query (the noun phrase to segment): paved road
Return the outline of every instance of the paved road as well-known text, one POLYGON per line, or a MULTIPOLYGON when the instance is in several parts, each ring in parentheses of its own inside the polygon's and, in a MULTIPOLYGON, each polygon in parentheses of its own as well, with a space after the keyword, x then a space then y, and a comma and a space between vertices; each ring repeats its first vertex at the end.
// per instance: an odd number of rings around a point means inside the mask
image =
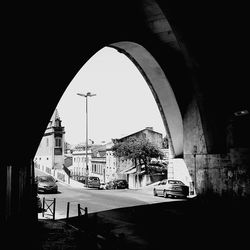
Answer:
MULTIPOLYGON (((198 249, 203 248, 214 249, 214 247, 225 249, 226 248, 232 248, 239 249, 248 244, 248 236, 249 232, 245 226, 250 224, 249 211, 250 209, 248 200, 231 200, 214 198, 209 200, 205 198, 195 199, 189 199, 185 201, 155 197, 152 194, 152 187, 141 190, 89 190, 79 186, 71 187, 65 184, 59 183, 59 193, 54 195, 39 195, 42 197, 50 198, 55 197, 57 202, 56 210, 57 208, 56 219, 64 219, 66 214, 66 204, 69 200, 72 204, 69 224, 77 227, 81 226, 91 228, 87 231, 95 231, 108 239, 113 234, 122 236, 117 244, 121 244, 119 249, 151 250, 166 249, 184 249, 191 248, 198 249), (85 224, 84 217, 81 217, 83 222, 74 216, 78 213, 73 212, 73 204, 81 203, 81 204, 88 207, 90 213, 89 218, 90 223, 85 224)), ((61 231, 51 230, 53 240, 56 234, 60 239, 63 246, 65 243, 65 234, 61 235, 61 231)), ((95 249, 86 247, 86 239, 80 234, 77 243, 84 249, 95 249)), ((50 220, 40 220, 44 222, 54 222, 50 220)), ((54 223, 62 222, 65 220, 56 220, 54 223)), ((95 239, 90 239, 90 243, 95 242, 95 239)), ((111 243, 116 242, 111 238, 111 243)), ((113 249, 108 245, 107 249, 113 249)), ((70 237, 74 234, 69 233, 70 237)))
MULTIPOLYGON (((174 201, 172 199, 160 197, 154 197, 151 190, 133 190, 129 189, 113 190, 107 190, 89 189, 82 187, 71 186, 58 181, 58 194, 39 194, 39 196, 42 200, 44 196, 46 201, 49 205, 53 199, 56 198, 56 211, 55 218, 58 219, 66 218, 67 202, 71 202, 70 203, 69 217, 77 216, 77 205, 80 204, 82 208, 87 207, 89 213, 104 211, 112 209, 151 204, 158 203, 174 201)), ((45 213, 45 217, 42 217, 42 214, 39 214, 39 218, 51 218, 50 212, 45 213)), ((36 175, 41 175, 42 173, 38 170, 36 170, 36 175)), ((174 199, 175 202, 178 199, 174 199)))

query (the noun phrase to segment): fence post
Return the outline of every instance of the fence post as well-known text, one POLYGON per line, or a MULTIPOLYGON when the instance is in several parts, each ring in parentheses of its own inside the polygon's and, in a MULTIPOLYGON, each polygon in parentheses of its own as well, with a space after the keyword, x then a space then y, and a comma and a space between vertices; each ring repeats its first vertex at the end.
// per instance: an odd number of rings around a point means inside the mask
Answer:
POLYGON ((42 215, 44 218, 45 205, 45 197, 43 197, 43 201, 42 210, 42 215))
POLYGON ((89 208, 85 207, 85 218, 88 218, 88 209, 89 208))
POLYGON ((53 207, 53 220, 55 220, 55 212, 56 202, 56 198, 54 198, 53 207))
POLYGON ((80 208, 81 210, 80 205, 81 204, 78 204, 78 217, 80 217, 81 213, 80 208))
POLYGON ((68 221, 69 217, 69 214, 70 202, 67 202, 67 211, 66 218, 68 221))

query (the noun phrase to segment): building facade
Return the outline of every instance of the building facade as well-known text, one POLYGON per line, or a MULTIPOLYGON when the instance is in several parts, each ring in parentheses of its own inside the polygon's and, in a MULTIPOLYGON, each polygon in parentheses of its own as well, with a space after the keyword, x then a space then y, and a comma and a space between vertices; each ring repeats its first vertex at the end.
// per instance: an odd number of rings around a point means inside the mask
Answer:
MULTIPOLYGON (((76 180, 85 176, 86 176, 86 151, 82 149, 79 148, 72 151, 72 167, 70 167, 71 173, 71 177, 76 180)), ((88 168, 90 171, 91 167, 91 164, 92 152, 89 148, 87 153, 88 155, 88 168)))
MULTIPOLYGON (((121 157, 116 159, 117 163, 116 170, 117 168, 117 177, 120 178, 128 180, 129 188, 139 188, 148 184, 152 181, 150 176, 146 175, 144 170, 140 168, 141 169, 137 169, 133 162, 129 159, 125 159, 121 157)), ((144 129, 139 131, 121 138, 113 140, 116 142, 123 142, 133 137, 141 139, 146 139, 162 150, 163 153, 168 154, 168 149, 167 151, 168 145, 166 147, 166 142, 163 138, 162 134, 155 131, 154 131, 152 127, 147 127, 144 129)), ((166 155, 165 156, 165 160, 166 159, 170 158, 166 155)))
POLYGON ((146 128, 134 133, 128 135, 115 140, 119 142, 123 142, 132 137, 135 137, 141 139, 145 139, 149 140, 149 141, 157 146, 157 147, 162 148, 163 142, 163 135, 160 133, 153 130, 153 127, 146 127, 146 128))
POLYGON ((102 148, 99 149, 101 150, 94 150, 92 153, 91 164, 90 175, 92 176, 99 177, 99 178, 101 182, 105 182, 105 177, 106 159, 106 150, 102 148))
POLYGON ((106 144, 106 159, 105 176, 105 182, 107 182, 118 178, 117 171, 117 159, 114 155, 114 152, 112 150, 112 146, 115 144, 112 142, 106 144))
MULTIPOLYGON (((89 164, 88 162, 89 172, 89 176, 94 176, 99 177, 100 181, 105 183, 111 180, 117 179, 118 175, 117 174, 117 160, 113 153, 112 148, 114 144, 112 141, 103 145, 92 145, 89 149, 88 154, 89 164)), ((72 166, 68 166, 71 173, 71 177, 76 180, 81 180, 86 174, 86 151, 81 148, 77 148, 72 151, 72 166)))

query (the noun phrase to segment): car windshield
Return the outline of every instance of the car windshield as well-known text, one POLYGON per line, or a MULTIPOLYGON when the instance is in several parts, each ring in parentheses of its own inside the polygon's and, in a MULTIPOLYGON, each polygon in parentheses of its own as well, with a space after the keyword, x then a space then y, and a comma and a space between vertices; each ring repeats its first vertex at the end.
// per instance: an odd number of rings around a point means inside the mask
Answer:
POLYGON ((175 184, 184 185, 181 181, 173 180, 169 180, 168 183, 171 184, 175 184))
POLYGON ((40 182, 54 182, 54 181, 53 177, 49 176, 40 176, 39 179, 40 182))
POLYGON ((117 180, 117 182, 122 183, 126 183, 126 180, 117 180))
POLYGON ((98 181, 99 181, 99 178, 97 177, 89 177, 89 180, 98 181))

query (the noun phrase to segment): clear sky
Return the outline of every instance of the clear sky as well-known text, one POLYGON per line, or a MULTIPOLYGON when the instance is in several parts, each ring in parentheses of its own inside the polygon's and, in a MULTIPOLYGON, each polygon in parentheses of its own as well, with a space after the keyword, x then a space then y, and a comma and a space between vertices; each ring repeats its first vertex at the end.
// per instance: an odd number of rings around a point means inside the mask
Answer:
POLYGON ((85 64, 71 82, 59 102, 57 107, 62 124, 65 128, 65 138, 67 142, 74 145, 85 141, 86 120, 85 105, 85 98, 77 95, 77 93, 85 93, 90 92, 97 95, 93 97, 88 97, 88 138, 92 140, 96 143, 100 143, 101 141, 110 142, 112 138, 118 138, 138 131, 148 127, 153 127, 155 131, 162 133, 165 137, 165 130, 158 107, 146 82, 134 64, 124 55, 112 48, 106 47, 99 51, 85 64))

